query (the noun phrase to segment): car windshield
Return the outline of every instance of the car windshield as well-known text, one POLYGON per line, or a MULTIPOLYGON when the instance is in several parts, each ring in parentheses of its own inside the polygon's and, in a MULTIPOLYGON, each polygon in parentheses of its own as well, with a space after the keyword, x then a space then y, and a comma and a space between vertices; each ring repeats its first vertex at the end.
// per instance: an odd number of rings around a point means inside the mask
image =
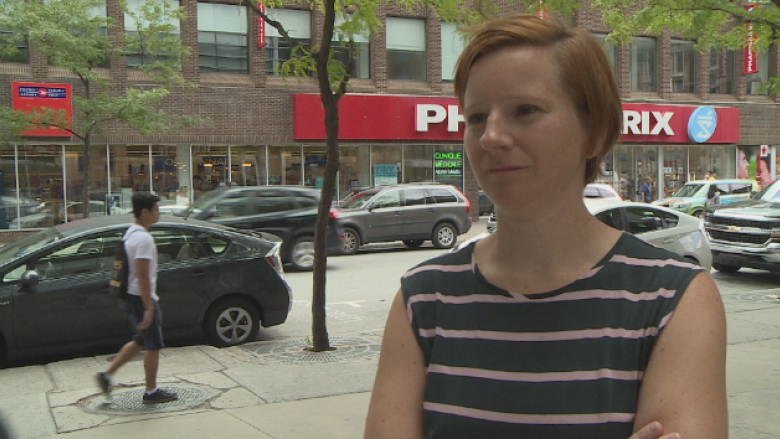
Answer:
POLYGON ((754 198, 758 200, 770 202, 780 202, 780 184, 776 181, 771 184, 767 186, 755 195, 754 198))
POLYGON ((31 253, 49 244, 57 241, 63 238, 59 231, 53 227, 45 230, 28 236, 10 243, 0 248, 0 264, 4 264, 13 260, 31 253))
POLYGON ((673 195, 673 197, 695 197, 698 192, 706 186, 703 184, 688 184, 684 186, 673 195))
POLYGON ((341 208, 354 209, 358 209, 364 207, 369 201, 373 196, 377 194, 379 190, 375 189, 361 192, 354 195, 343 203, 341 208))

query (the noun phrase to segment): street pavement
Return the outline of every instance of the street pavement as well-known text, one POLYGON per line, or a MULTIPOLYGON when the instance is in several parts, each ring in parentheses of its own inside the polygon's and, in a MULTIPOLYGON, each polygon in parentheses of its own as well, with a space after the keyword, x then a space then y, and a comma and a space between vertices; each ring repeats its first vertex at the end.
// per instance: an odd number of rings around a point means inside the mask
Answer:
MULTIPOLYGON (((361 437, 377 363, 383 328, 376 328, 331 335, 331 343, 339 348, 335 352, 311 353, 304 350, 307 340, 297 337, 250 343, 242 346, 222 349, 206 346, 173 347, 162 350, 159 375, 161 387, 174 390, 182 397, 180 401, 151 406, 140 405, 143 377, 141 358, 135 358, 114 376, 117 386, 110 401, 100 394, 94 380, 95 373, 105 369, 112 357, 103 355, 0 370, 0 414, 9 425, 12 439, 82 439, 115 438, 120 439, 177 436, 186 438, 243 437, 283 439, 345 439, 361 437)), ((728 382, 730 437, 741 439, 780 438, 780 423, 776 422, 780 398, 780 300, 769 298, 780 291, 775 286, 780 278, 756 271, 737 274, 743 278, 759 277, 764 280, 763 288, 748 290, 733 281, 736 277, 712 272, 724 298, 729 325, 728 382)), ((484 221, 480 221, 462 241, 484 231, 484 221)), ((388 289, 388 302, 395 289, 388 289)))

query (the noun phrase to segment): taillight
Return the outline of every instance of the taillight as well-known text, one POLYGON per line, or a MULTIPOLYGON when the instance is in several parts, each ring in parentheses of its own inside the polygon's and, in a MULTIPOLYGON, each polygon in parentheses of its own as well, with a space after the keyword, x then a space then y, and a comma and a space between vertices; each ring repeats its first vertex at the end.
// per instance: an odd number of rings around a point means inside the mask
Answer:
POLYGON ((329 212, 329 216, 331 219, 338 220, 339 218, 338 211, 332 210, 329 212))
POLYGON ((469 214, 470 214, 470 201, 457 187, 453 187, 461 196, 465 201, 466 203, 466 213, 469 214))

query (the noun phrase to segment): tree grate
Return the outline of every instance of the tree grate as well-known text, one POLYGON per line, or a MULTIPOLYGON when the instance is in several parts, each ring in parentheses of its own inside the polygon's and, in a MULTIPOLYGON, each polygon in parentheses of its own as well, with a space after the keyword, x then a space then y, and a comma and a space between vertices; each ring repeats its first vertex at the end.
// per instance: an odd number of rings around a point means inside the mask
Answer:
POLYGON ((288 362, 335 362, 372 357, 377 355, 381 347, 379 343, 360 337, 330 337, 330 344, 337 350, 321 352, 311 352, 304 349, 310 345, 304 340, 275 341, 269 342, 261 342, 244 345, 243 348, 254 355, 267 361, 288 362))
POLYGON ((177 384, 164 384, 160 388, 178 395, 177 400, 164 403, 152 404, 143 404, 142 399, 145 387, 136 387, 120 390, 114 390, 108 398, 102 394, 89 398, 81 403, 85 412, 114 415, 132 415, 189 410, 205 404, 209 399, 215 396, 218 392, 193 385, 177 384))

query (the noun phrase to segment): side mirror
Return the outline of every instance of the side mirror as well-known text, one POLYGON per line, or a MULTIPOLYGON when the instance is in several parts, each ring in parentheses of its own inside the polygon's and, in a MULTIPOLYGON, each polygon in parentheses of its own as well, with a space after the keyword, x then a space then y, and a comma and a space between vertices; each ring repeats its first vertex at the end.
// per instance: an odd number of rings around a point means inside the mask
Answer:
POLYGON ((372 203, 367 206, 367 210, 368 212, 372 212, 377 206, 376 205, 372 203))
POLYGON ((26 270, 22 275, 20 279, 21 285, 26 286, 32 286, 37 285, 40 281, 40 274, 35 270, 26 270))

